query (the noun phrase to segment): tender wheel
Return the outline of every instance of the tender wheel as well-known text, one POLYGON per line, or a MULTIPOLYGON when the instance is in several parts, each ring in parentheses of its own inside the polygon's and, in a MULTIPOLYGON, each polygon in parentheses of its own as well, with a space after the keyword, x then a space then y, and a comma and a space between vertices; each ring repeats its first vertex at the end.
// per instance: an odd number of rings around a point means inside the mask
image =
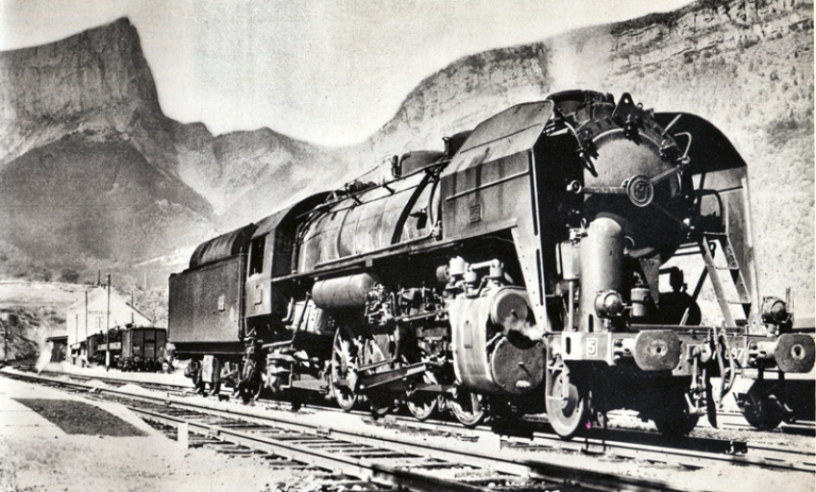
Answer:
POLYGON ((560 361, 552 369, 552 383, 546 393, 546 408, 549 421, 553 429, 562 439, 569 440, 587 424, 589 416, 589 406, 583 391, 571 380, 569 368, 560 361))
POLYGON ((238 382, 236 386, 237 392, 244 404, 249 404, 259 398, 263 388, 263 381, 259 374, 257 364, 254 359, 250 359, 243 364, 240 374, 238 382))
POLYGON ((356 386, 358 353, 357 346, 352 340, 342 333, 342 329, 338 329, 335 335, 333 344, 331 364, 331 385, 334 396, 340 408, 347 412, 353 409, 358 399, 354 387, 356 386))
POLYGON ((201 368, 201 363, 195 359, 190 362, 185 370, 185 376, 189 377, 194 387, 194 391, 200 394, 204 394, 205 390, 205 384, 202 379, 201 368))
POLYGON ((477 426, 484 419, 486 412, 483 396, 462 388, 459 388, 456 397, 449 400, 449 406, 456 419, 465 426, 471 428, 477 426))
POLYGON ((749 424, 755 428, 762 430, 770 430, 776 428, 783 420, 784 414, 776 397, 769 389, 763 388, 755 383, 747 393, 745 402, 743 406, 744 417, 749 424))
MULTIPOLYGON (((438 407, 438 402, 439 398, 437 394, 421 391, 413 391, 406 399, 406 405, 410 413, 418 420, 422 421, 426 420, 432 416, 438 407)), ((428 384, 437 384, 436 379, 432 373, 426 372, 423 378, 423 383, 428 384)))

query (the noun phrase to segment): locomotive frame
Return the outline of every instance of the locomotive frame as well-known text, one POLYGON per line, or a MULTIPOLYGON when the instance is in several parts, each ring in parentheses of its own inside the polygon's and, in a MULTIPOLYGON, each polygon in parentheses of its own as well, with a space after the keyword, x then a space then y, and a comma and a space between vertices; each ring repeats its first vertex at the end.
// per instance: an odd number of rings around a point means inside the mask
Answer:
MULTIPOLYGON (((404 404, 420 420, 445 407, 467 426, 477 425, 485 416, 545 411, 556 433, 569 439, 591 422, 602 424, 608 410, 631 407, 667 434, 686 435, 704 413, 716 426, 716 407, 746 368, 777 373, 782 386, 785 373, 809 372, 815 362, 813 338, 793 333, 790 303, 774 297, 759 299, 751 241, 746 164, 725 136, 709 122, 693 114, 646 111, 625 93, 616 104, 611 95, 573 90, 507 109, 469 131, 445 139, 445 152, 415 151, 391 159, 391 176, 376 183, 354 181, 335 191, 316 194, 268 217, 199 245, 187 269, 170 277, 169 336, 178 357, 194 358, 189 373, 201 390, 207 382, 215 392, 224 377, 248 400, 264 390, 295 393, 314 391, 332 397, 346 411, 364 399, 377 416, 404 404), (721 322, 704 322, 700 302, 706 285, 712 290, 721 322), (697 277, 691 292, 685 279, 697 277)), ((781 391, 770 391, 742 400, 749 423, 769 428, 792 416, 781 391)))

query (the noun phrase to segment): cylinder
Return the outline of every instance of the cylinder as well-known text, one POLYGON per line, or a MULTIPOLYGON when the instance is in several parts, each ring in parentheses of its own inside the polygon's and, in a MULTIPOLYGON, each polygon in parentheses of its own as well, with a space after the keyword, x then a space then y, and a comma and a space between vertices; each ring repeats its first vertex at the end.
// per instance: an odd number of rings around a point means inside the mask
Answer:
POLYGON ((369 273, 362 273, 349 276, 317 281, 314 285, 312 291, 312 299, 319 308, 326 309, 352 307, 363 307, 366 303, 366 295, 378 280, 369 273))
POLYGON ((598 217, 588 226, 586 237, 581 240, 580 253, 580 290, 581 294, 580 305, 580 331, 595 331, 598 327, 594 320, 597 316, 595 309, 596 298, 599 293, 612 290, 621 294, 623 285, 624 243, 623 227, 616 221, 607 217, 598 217))

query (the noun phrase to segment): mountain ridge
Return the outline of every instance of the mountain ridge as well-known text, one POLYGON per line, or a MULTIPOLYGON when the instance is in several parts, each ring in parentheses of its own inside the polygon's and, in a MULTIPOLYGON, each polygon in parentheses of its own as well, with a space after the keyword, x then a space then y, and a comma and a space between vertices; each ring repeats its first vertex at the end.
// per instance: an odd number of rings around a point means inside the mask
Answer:
MULTIPOLYGON (((635 100, 659 111, 693 112, 713 122, 729 137, 749 164, 756 248, 762 292, 784 292, 785 281, 798 287, 812 312, 814 266, 812 249, 800 245, 814 245, 813 162, 813 3, 796 0, 703 0, 678 10, 609 25, 587 27, 538 41, 469 55, 426 77, 403 101, 395 115, 364 143, 342 148, 319 147, 264 128, 214 136, 202 123, 179 123, 162 114, 155 91, 149 67, 138 45, 138 31, 125 19, 40 47, 0 53, 0 181, 14 161, 30 154, 27 163, 38 162, 47 144, 91 148, 100 143, 113 155, 128 155, 135 170, 144 165, 156 170, 156 179, 180 190, 177 194, 143 184, 127 193, 140 193, 152 200, 116 213, 153 225, 128 236, 128 260, 143 262, 173 246, 184 246, 259 219, 303 195, 336 187, 392 156, 408 150, 442 149, 442 137, 467 129, 502 109, 565 89, 591 89, 614 94, 631 93, 635 100), (135 152, 114 150, 129 147, 135 152), (67 101, 46 101, 49 97, 67 101)), ((57 258, 68 258, 73 249, 54 244, 44 249, 57 258)), ((0 208, 0 220, 25 229, 25 219, 11 218, 0 208)), ((34 199, 21 195, 12 208, 22 209, 34 199)), ((81 151, 62 159, 66 165, 81 162, 81 151)), ((122 195, 114 193, 104 204, 122 206, 122 195)), ((110 259, 120 245, 94 254, 110 259)), ((31 243, 45 232, 32 225, 31 243)), ((62 219, 68 224, 88 213, 62 219)), ((124 222, 113 222, 110 227, 122 229, 124 222)), ((0 233, 0 248, 9 237, 0 233)))

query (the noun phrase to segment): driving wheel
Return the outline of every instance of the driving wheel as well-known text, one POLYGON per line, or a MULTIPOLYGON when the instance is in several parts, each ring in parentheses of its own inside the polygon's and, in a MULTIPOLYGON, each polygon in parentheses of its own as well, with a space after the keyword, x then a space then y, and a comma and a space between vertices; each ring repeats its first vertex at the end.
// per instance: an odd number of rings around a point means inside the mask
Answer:
POLYGON ((347 412, 353 409, 357 401, 357 395, 355 389, 357 380, 358 354, 357 344, 343 333, 342 328, 338 328, 334 338, 331 363, 331 387, 336 401, 342 410, 347 412))
POLYGON ((485 407, 482 395, 470 391, 459 387, 455 397, 449 400, 449 406, 456 419, 465 426, 471 428, 477 426, 483 419, 485 415, 485 407))
MULTIPOLYGON (((439 396, 434 393, 414 390, 406 398, 406 405, 410 413, 418 420, 423 421, 429 418, 435 412, 438 407, 439 396)), ((437 381, 433 373, 426 371, 423 376, 423 384, 436 385, 437 381)))
POLYGON ((688 435, 698 423, 699 415, 691 412, 685 397, 685 392, 674 391, 666 394, 661 398, 661 402, 658 406, 658 411, 653 418, 657 428, 663 435, 671 437, 680 437, 688 435))
POLYGON ((761 430, 770 430, 775 428, 783 421, 784 413, 780 403, 774 394, 772 388, 765 388, 755 382, 746 395, 746 398, 742 408, 745 419, 752 426, 761 430))

